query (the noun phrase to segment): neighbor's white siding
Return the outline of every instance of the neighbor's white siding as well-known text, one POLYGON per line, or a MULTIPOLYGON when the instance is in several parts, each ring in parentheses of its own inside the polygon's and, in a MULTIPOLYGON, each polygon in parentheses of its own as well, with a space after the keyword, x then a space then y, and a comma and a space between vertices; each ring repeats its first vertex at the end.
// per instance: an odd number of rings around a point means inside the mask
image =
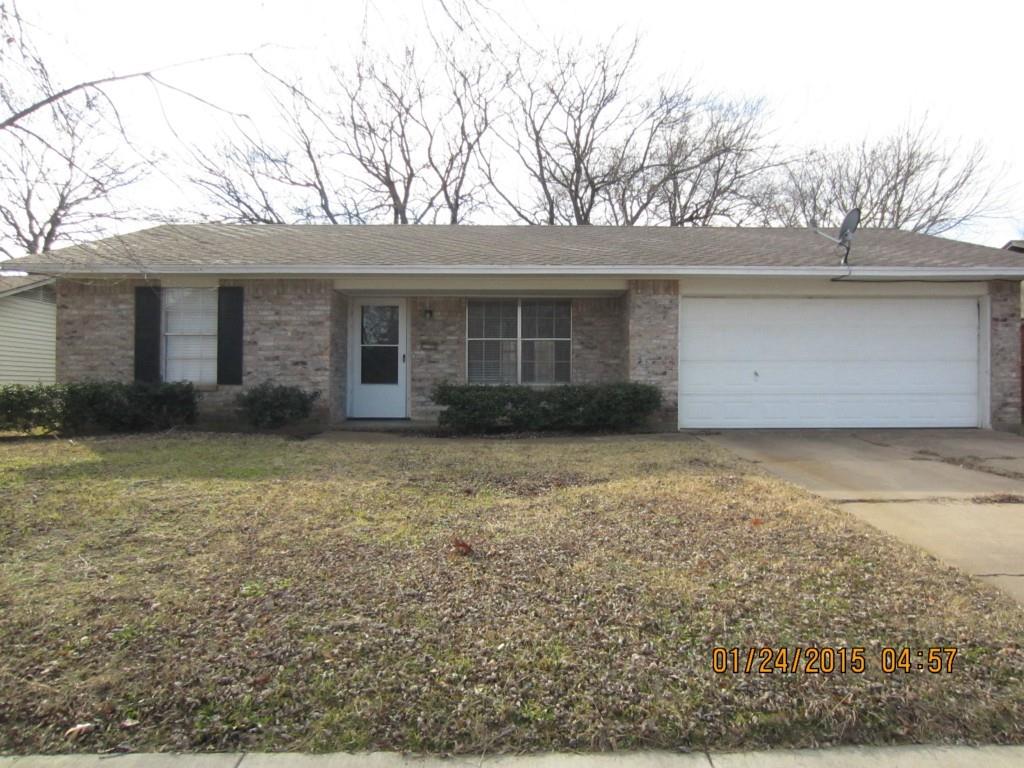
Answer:
POLYGON ((53 383, 55 379, 56 306, 52 289, 48 287, 0 298, 0 384, 21 383, 25 384, 44 383, 53 383))

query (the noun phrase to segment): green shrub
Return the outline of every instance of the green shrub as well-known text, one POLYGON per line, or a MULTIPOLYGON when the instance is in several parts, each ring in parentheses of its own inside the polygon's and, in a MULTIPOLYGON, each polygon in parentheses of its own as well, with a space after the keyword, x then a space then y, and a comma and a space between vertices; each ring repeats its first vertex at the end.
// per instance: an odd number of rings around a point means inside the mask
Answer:
POLYGON ((51 432, 58 429, 61 423, 62 403, 59 388, 53 385, 0 385, 0 430, 28 431, 41 428, 51 432))
POLYGON ((49 385, 12 385, 0 387, 0 428, 23 431, 41 429, 69 434, 161 430, 194 422, 197 414, 199 394, 193 385, 185 382, 153 384, 96 381, 49 385))
POLYGON ((654 386, 636 383, 624 383, 589 385, 563 385, 541 388, 518 386, 455 385, 443 383, 434 388, 433 401, 444 408, 439 417, 439 425, 461 432, 484 432, 502 430, 527 431, 572 431, 617 430, 639 426, 661 406, 661 392, 654 386))
POLYGON ((166 430, 179 425, 195 423, 198 413, 198 403, 201 395, 191 382, 173 382, 154 384, 135 384, 132 388, 139 417, 144 429, 166 430))
POLYGON ((270 382, 265 382, 244 392, 236 398, 242 418, 257 429, 275 429, 304 420, 310 416, 313 404, 321 394, 317 391, 307 391, 295 386, 277 385, 270 382))
POLYGON ((168 429, 175 426, 194 423, 197 415, 199 394, 193 384, 187 382, 157 383, 82 382, 63 385, 63 415, 61 431, 71 433, 106 432, 130 432, 168 429))

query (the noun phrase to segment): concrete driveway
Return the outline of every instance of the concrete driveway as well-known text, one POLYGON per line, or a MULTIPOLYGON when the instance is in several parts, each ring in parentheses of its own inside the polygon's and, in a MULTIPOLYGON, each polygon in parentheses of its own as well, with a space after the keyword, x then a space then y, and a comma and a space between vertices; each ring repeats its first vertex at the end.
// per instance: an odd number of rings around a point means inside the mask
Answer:
POLYGON ((759 464, 772 473, 833 501, 863 520, 1003 589, 1024 605, 1024 438, 1009 434, 978 430, 809 430, 756 431, 740 430, 708 435, 703 437, 759 464))

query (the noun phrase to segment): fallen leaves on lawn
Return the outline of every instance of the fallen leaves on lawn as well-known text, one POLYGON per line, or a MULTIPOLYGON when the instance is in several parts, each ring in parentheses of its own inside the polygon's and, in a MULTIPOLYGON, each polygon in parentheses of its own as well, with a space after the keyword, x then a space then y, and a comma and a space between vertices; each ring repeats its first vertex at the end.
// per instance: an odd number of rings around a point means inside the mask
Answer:
POLYGON ((984 585, 867 527, 835 508, 693 438, 670 436, 551 441, 391 439, 300 443, 257 437, 189 435, 159 438, 104 438, 64 444, 0 446, 0 556, 0 752, 222 750, 397 750, 463 753, 629 748, 723 748, 941 740, 1024 741, 1024 618, 1011 602, 984 585), (865 675, 713 675, 709 666, 713 646, 866 645, 870 668, 865 675), (882 645, 961 647, 953 675, 882 675, 876 661, 882 645), (67 722, 96 726, 78 739, 64 735, 67 722), (458 541, 480 556, 455 558, 458 541), (109 576, 100 582, 79 557, 109 576))
POLYGON ((96 726, 92 723, 80 723, 65 730, 64 737, 68 739, 76 739, 95 730, 96 726))
POLYGON ((456 555, 469 556, 473 555, 474 551, 473 547, 469 543, 457 536, 453 536, 451 541, 452 548, 456 555))

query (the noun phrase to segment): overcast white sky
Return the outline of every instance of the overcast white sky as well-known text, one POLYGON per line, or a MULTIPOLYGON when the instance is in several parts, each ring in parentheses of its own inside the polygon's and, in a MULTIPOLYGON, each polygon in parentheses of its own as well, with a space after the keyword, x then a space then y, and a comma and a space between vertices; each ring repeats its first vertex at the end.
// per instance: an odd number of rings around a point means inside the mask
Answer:
MULTIPOLYGON (((732 96, 765 96, 771 111, 776 140, 784 144, 841 143, 887 132, 904 121, 927 114, 952 142, 984 141, 994 171, 1002 170, 1007 196, 1006 216, 958 236, 997 247, 1022 234, 1024 210, 1024 99, 1020 98, 1024 77, 1017 35, 1024 26, 1024 2, 968 2, 690 2, 674 0, 482 0, 522 36, 542 42, 555 38, 601 42, 617 32, 643 36, 641 68, 647 77, 674 76, 732 96)), ((38 25, 39 47, 61 49, 59 71, 67 79, 107 74, 233 51, 252 51, 264 45, 266 54, 301 71, 305 62, 342 59, 357 41, 365 12, 375 45, 400 45, 421 35, 425 14, 440 13, 440 0, 317 2, 306 0, 180 0, 165 2, 130 0, 39 0, 21 5, 22 12, 38 25)), ((262 87, 253 69, 239 62, 217 61, 176 73, 173 79, 228 107, 249 112, 262 87)), ((141 86, 124 86, 119 101, 139 139, 169 142, 155 98, 141 86)), ((200 112, 170 106, 179 130, 200 136, 206 128, 200 112)))

